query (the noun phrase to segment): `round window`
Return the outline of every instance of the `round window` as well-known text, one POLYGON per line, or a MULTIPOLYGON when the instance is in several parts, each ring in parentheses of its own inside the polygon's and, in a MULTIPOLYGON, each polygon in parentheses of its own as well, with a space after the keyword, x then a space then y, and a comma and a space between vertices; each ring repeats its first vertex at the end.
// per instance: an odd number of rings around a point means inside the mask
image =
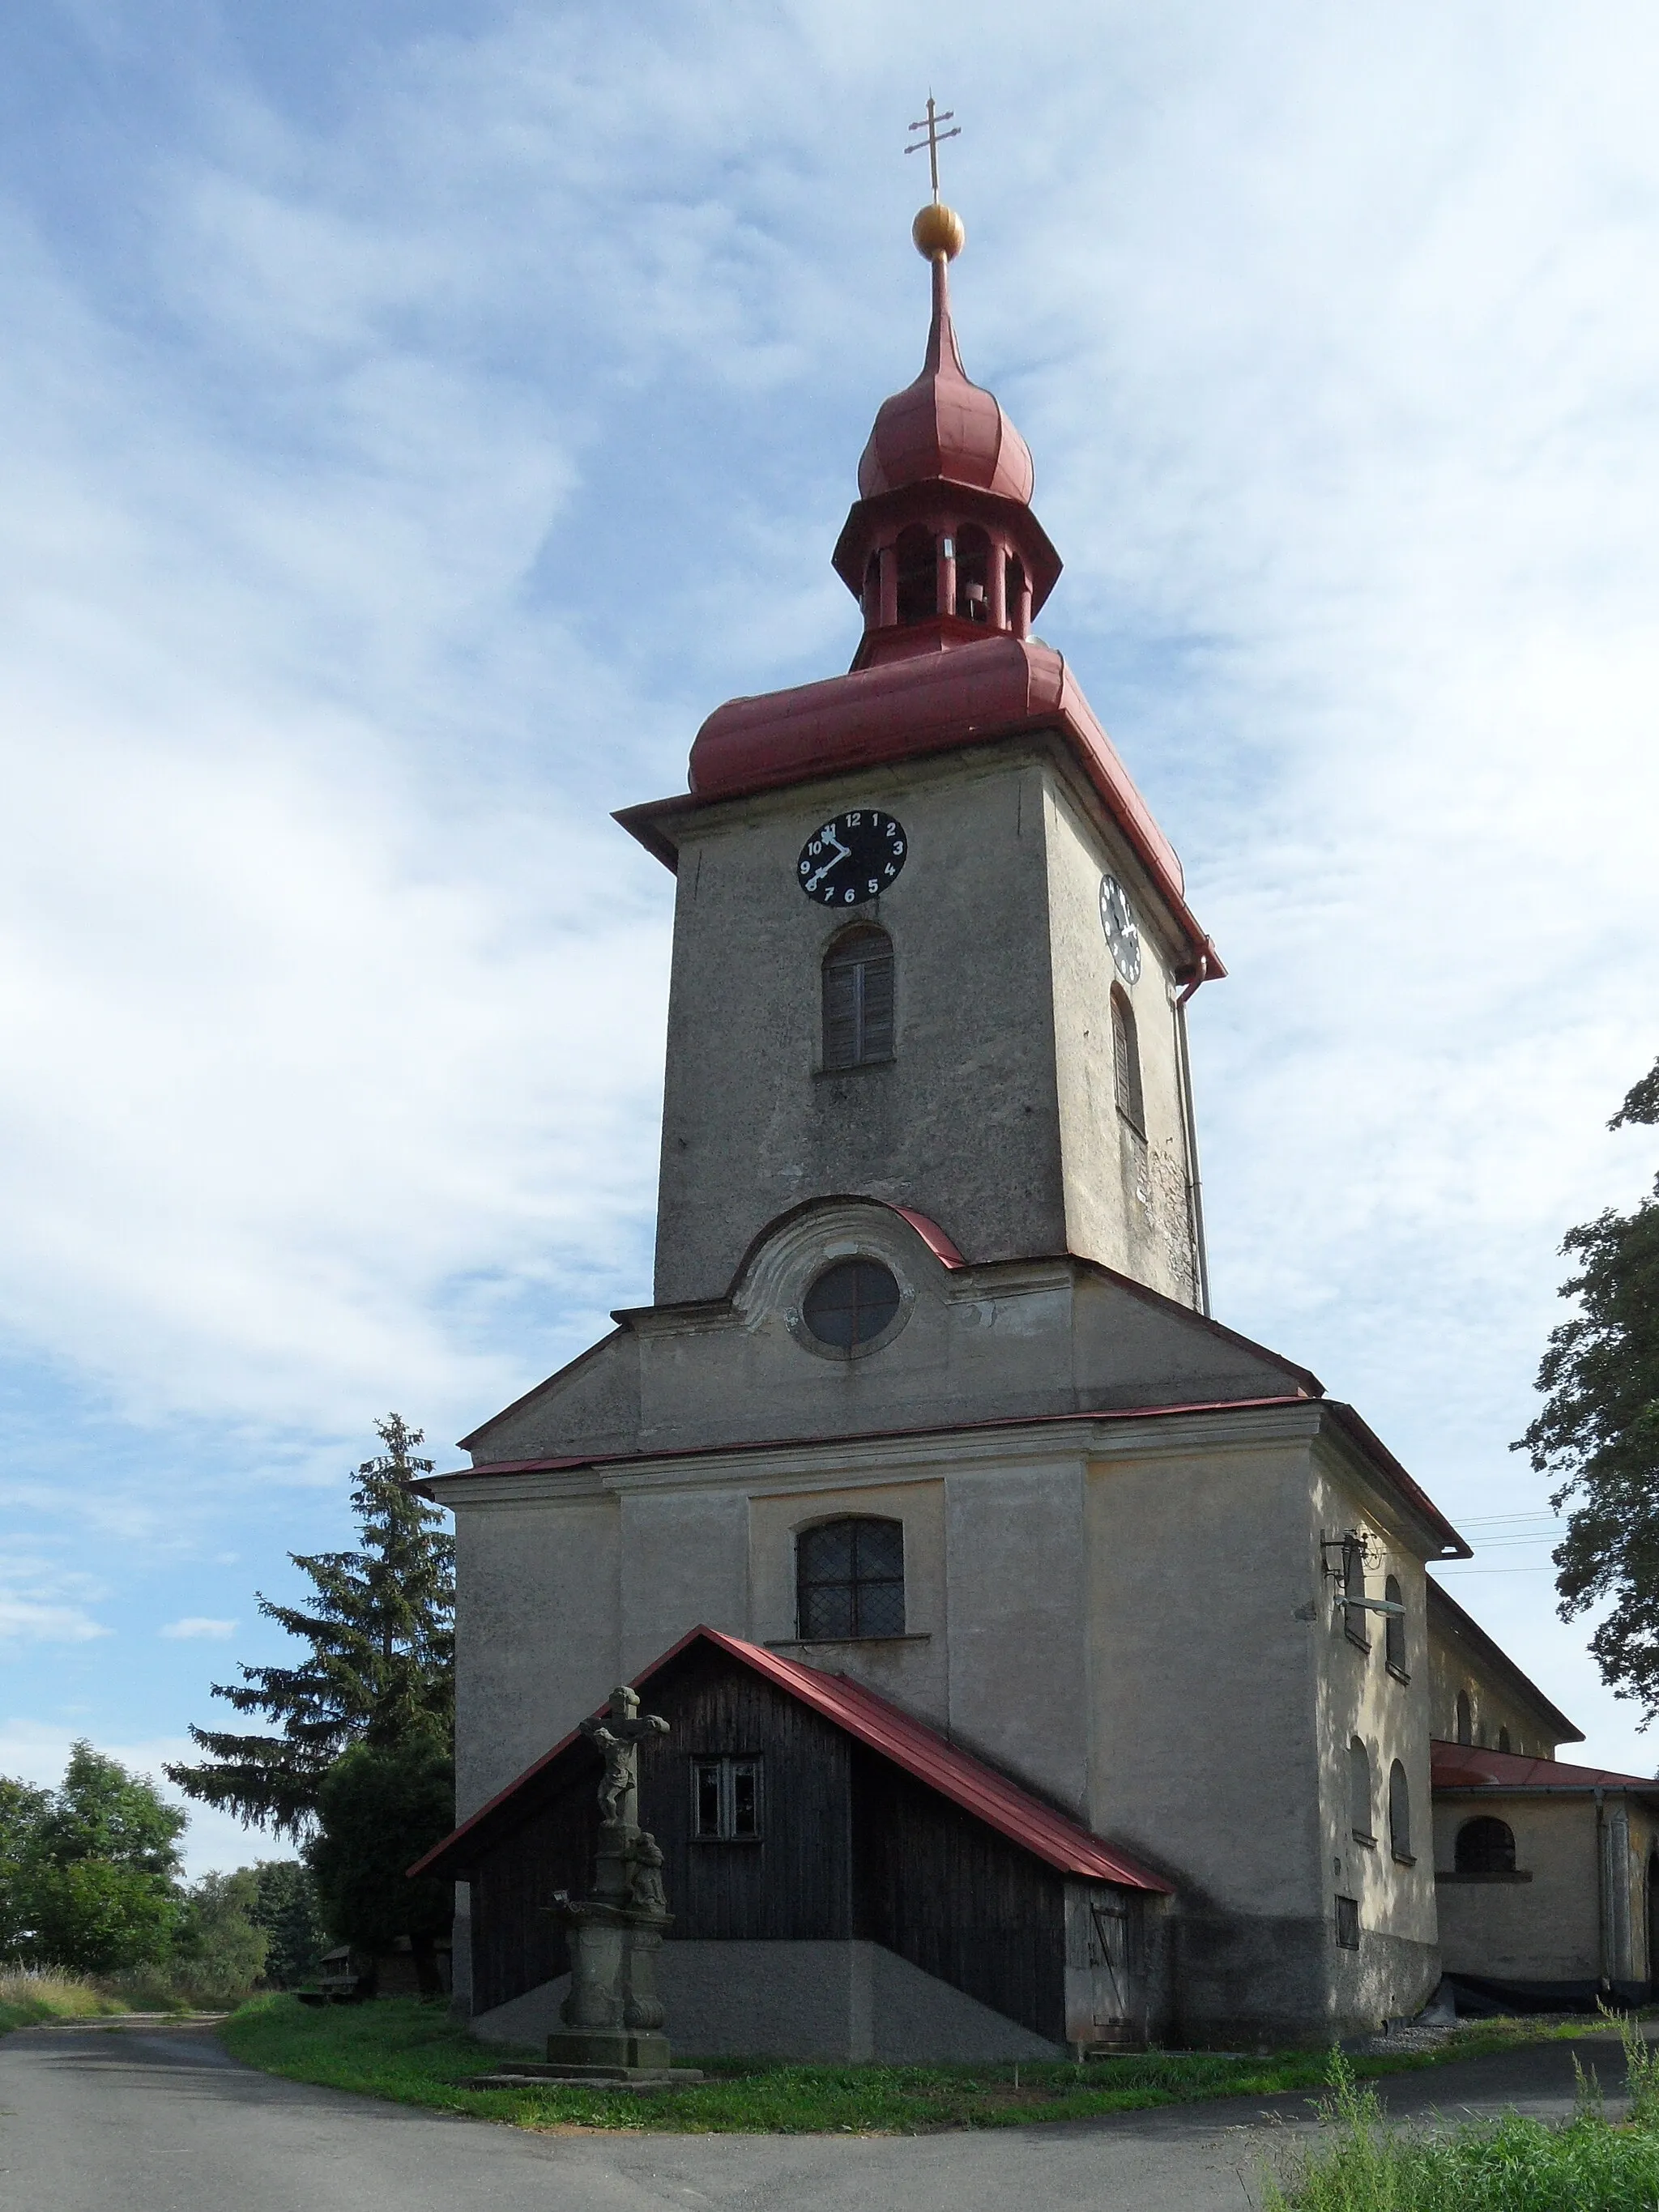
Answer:
POLYGON ((859 1259, 837 1262, 815 1279, 803 1302, 802 1318, 809 1332, 822 1344, 845 1351, 870 1342, 886 1329, 900 1309, 901 1295, 898 1284, 888 1268, 875 1261, 859 1259))

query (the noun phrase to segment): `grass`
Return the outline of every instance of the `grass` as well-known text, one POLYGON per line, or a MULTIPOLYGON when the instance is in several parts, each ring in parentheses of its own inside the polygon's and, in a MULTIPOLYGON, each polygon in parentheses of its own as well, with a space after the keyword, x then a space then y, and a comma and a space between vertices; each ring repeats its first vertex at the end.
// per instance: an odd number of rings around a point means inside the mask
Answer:
POLYGON ((61 1969, 38 1969, 15 1966, 0 1968, 0 2034, 18 2027, 50 2021, 93 2017, 119 2013, 129 2008, 82 1974, 61 1969))
MULTIPOLYGON (((516 2055, 473 2040, 438 2001, 389 1998, 359 2006, 307 2008, 290 1996, 257 1996, 222 2026, 228 2048, 243 2061, 285 2077, 540 2130, 569 2126, 681 2132, 905 2133, 1066 2120, 1224 2095, 1259 2095, 1328 2086, 1329 2060, 1322 2053, 1284 2052, 1259 2057, 1155 2051, 1097 2061, 927 2068, 714 2059, 700 2062, 712 2075, 706 2083, 644 2094, 559 2083, 471 2092, 461 2081, 516 2055)), ((1400 2072, 1584 2029, 1576 2025, 1492 2021, 1461 2032, 1445 2051, 1351 2061, 1360 2075, 1400 2072)))
POLYGON ((1406 2130, 1388 2122, 1374 2092, 1362 2088, 1337 2055, 1328 2063, 1327 2094, 1319 2108, 1335 2141, 1291 2158, 1283 2174, 1264 2178, 1262 2212, 1651 2212, 1659 2201, 1659 2060, 1633 2020, 1620 2021, 1630 2100, 1629 2118, 1621 2125, 1607 2122, 1595 2084, 1579 2069, 1577 2108, 1571 2121, 1558 2127, 1513 2112, 1441 2135, 1406 2130))

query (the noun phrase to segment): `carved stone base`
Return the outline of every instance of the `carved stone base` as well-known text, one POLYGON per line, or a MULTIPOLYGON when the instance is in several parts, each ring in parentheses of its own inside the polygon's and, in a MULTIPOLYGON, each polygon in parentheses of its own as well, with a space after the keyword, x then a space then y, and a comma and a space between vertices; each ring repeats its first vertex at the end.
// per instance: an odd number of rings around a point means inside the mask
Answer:
POLYGON ((666 2072, 672 2065, 669 2039, 659 2033, 567 2029, 547 2038, 547 2058, 550 2065, 603 2072, 639 2069, 666 2072))

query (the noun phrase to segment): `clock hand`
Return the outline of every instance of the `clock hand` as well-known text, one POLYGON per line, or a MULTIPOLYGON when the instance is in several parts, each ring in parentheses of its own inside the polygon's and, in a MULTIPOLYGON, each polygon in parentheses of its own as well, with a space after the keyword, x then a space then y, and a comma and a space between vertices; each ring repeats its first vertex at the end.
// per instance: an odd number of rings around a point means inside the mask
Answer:
POLYGON ((827 828, 821 835, 836 848, 834 857, 823 864, 806 882, 805 888, 808 891, 814 890, 827 874, 842 860, 850 857, 850 848, 842 845, 830 829, 827 828))

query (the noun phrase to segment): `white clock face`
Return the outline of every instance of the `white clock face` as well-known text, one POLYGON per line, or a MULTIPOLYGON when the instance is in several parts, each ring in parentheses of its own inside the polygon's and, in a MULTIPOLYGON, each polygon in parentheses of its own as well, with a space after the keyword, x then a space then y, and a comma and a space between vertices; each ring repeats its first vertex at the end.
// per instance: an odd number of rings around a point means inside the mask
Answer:
POLYGON ((1134 984, 1141 974, 1142 958, 1139 935, 1127 893, 1115 878, 1106 874, 1101 880, 1099 906, 1102 926, 1116 968, 1126 982, 1134 984))

